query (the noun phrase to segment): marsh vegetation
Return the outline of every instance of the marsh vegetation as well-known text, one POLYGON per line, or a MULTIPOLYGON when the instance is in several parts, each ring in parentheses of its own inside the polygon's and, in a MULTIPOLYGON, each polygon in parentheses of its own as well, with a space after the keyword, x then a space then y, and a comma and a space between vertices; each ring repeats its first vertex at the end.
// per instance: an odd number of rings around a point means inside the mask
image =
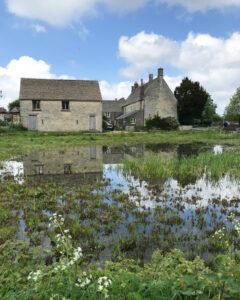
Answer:
POLYGON ((239 299, 239 226, 240 208, 239 185, 239 163, 238 146, 220 145, 205 143, 132 144, 128 145, 103 146, 95 142, 88 145, 79 146, 75 143, 37 150, 33 148, 28 154, 0 162, 0 265, 1 299, 103 299, 108 297, 114 299, 239 299))

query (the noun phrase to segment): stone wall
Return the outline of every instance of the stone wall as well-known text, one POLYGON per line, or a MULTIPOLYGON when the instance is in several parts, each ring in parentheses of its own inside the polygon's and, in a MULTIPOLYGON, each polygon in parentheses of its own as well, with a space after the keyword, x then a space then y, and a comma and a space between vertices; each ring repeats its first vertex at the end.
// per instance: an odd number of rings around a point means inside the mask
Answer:
POLYGON ((162 118, 171 117, 173 117, 177 119, 177 101, 174 95, 163 78, 157 78, 159 79, 155 79, 153 84, 151 85, 151 89, 146 93, 145 102, 145 109, 144 118, 145 120, 157 114, 162 118))
POLYGON ((90 115, 96 115, 96 131, 101 132, 102 130, 102 101, 94 102, 88 101, 84 102, 80 101, 70 101, 70 111, 62 111, 62 101, 41 101, 41 111, 32 111, 32 101, 28 100, 21 100, 20 111, 21 117, 21 121, 24 127, 29 128, 29 116, 33 115, 37 117, 37 130, 40 131, 50 132, 51 131, 57 132, 66 131, 70 132, 73 131, 89 131, 90 125, 89 121, 90 115))
POLYGON ((140 105, 140 101, 139 101, 137 102, 136 102, 125 107, 124 108, 124 113, 128 113, 133 111, 137 111, 141 109, 140 105))

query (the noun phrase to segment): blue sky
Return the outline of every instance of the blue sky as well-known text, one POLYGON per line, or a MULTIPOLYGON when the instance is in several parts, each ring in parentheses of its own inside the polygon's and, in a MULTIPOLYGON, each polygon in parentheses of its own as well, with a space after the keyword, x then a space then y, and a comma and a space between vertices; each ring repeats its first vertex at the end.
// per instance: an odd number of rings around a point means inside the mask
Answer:
POLYGON ((100 81, 103 98, 108 99, 119 98, 128 95, 132 82, 141 78, 147 79, 149 73, 156 73, 158 67, 163 66, 165 70, 166 79, 173 90, 185 75, 199 81, 211 94, 214 100, 218 105, 218 111, 222 113, 230 98, 240 83, 240 0, 131 0, 70 0, 66 1, 58 0, 0 0, 0 88, 3 92, 4 97, 0 102, 0 106, 5 106, 12 100, 18 97, 20 77, 96 79, 100 81))

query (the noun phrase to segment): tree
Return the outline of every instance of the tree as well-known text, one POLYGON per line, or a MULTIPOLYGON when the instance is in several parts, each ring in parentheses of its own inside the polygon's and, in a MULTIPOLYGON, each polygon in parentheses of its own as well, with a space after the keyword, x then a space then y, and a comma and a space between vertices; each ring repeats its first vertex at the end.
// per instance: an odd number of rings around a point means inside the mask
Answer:
POLYGON ((224 115, 224 118, 229 121, 238 121, 240 125, 240 86, 236 91, 235 93, 230 100, 230 102, 228 106, 226 107, 224 115))
POLYGON ((201 123, 202 114, 204 110, 206 103, 210 96, 202 86, 200 86, 199 82, 194 82, 190 80, 190 79, 186 77, 182 81, 179 87, 176 88, 174 93, 176 98, 178 101, 178 117, 180 124, 189 125, 193 125, 197 122, 201 123))
POLYGON ((204 109, 202 113, 201 122, 204 125, 211 125, 215 119, 216 120, 218 117, 218 116, 216 112, 217 105, 215 104, 214 103, 211 97, 209 96, 205 105, 204 109))
POLYGON ((10 112, 13 108, 16 108, 14 107, 20 108, 20 101, 18 100, 16 100, 14 101, 10 103, 9 102, 8 108, 10 112))

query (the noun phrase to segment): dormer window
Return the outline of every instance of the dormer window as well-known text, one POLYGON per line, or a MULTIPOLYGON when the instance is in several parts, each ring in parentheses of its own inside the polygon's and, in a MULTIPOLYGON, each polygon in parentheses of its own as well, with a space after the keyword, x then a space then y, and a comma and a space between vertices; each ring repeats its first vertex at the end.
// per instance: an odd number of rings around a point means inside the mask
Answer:
POLYGON ((32 103, 32 109, 35 110, 40 110, 41 108, 40 104, 40 100, 33 100, 32 103))
POLYGON ((62 110, 67 111, 65 110, 70 110, 70 101, 66 100, 62 101, 62 110))

